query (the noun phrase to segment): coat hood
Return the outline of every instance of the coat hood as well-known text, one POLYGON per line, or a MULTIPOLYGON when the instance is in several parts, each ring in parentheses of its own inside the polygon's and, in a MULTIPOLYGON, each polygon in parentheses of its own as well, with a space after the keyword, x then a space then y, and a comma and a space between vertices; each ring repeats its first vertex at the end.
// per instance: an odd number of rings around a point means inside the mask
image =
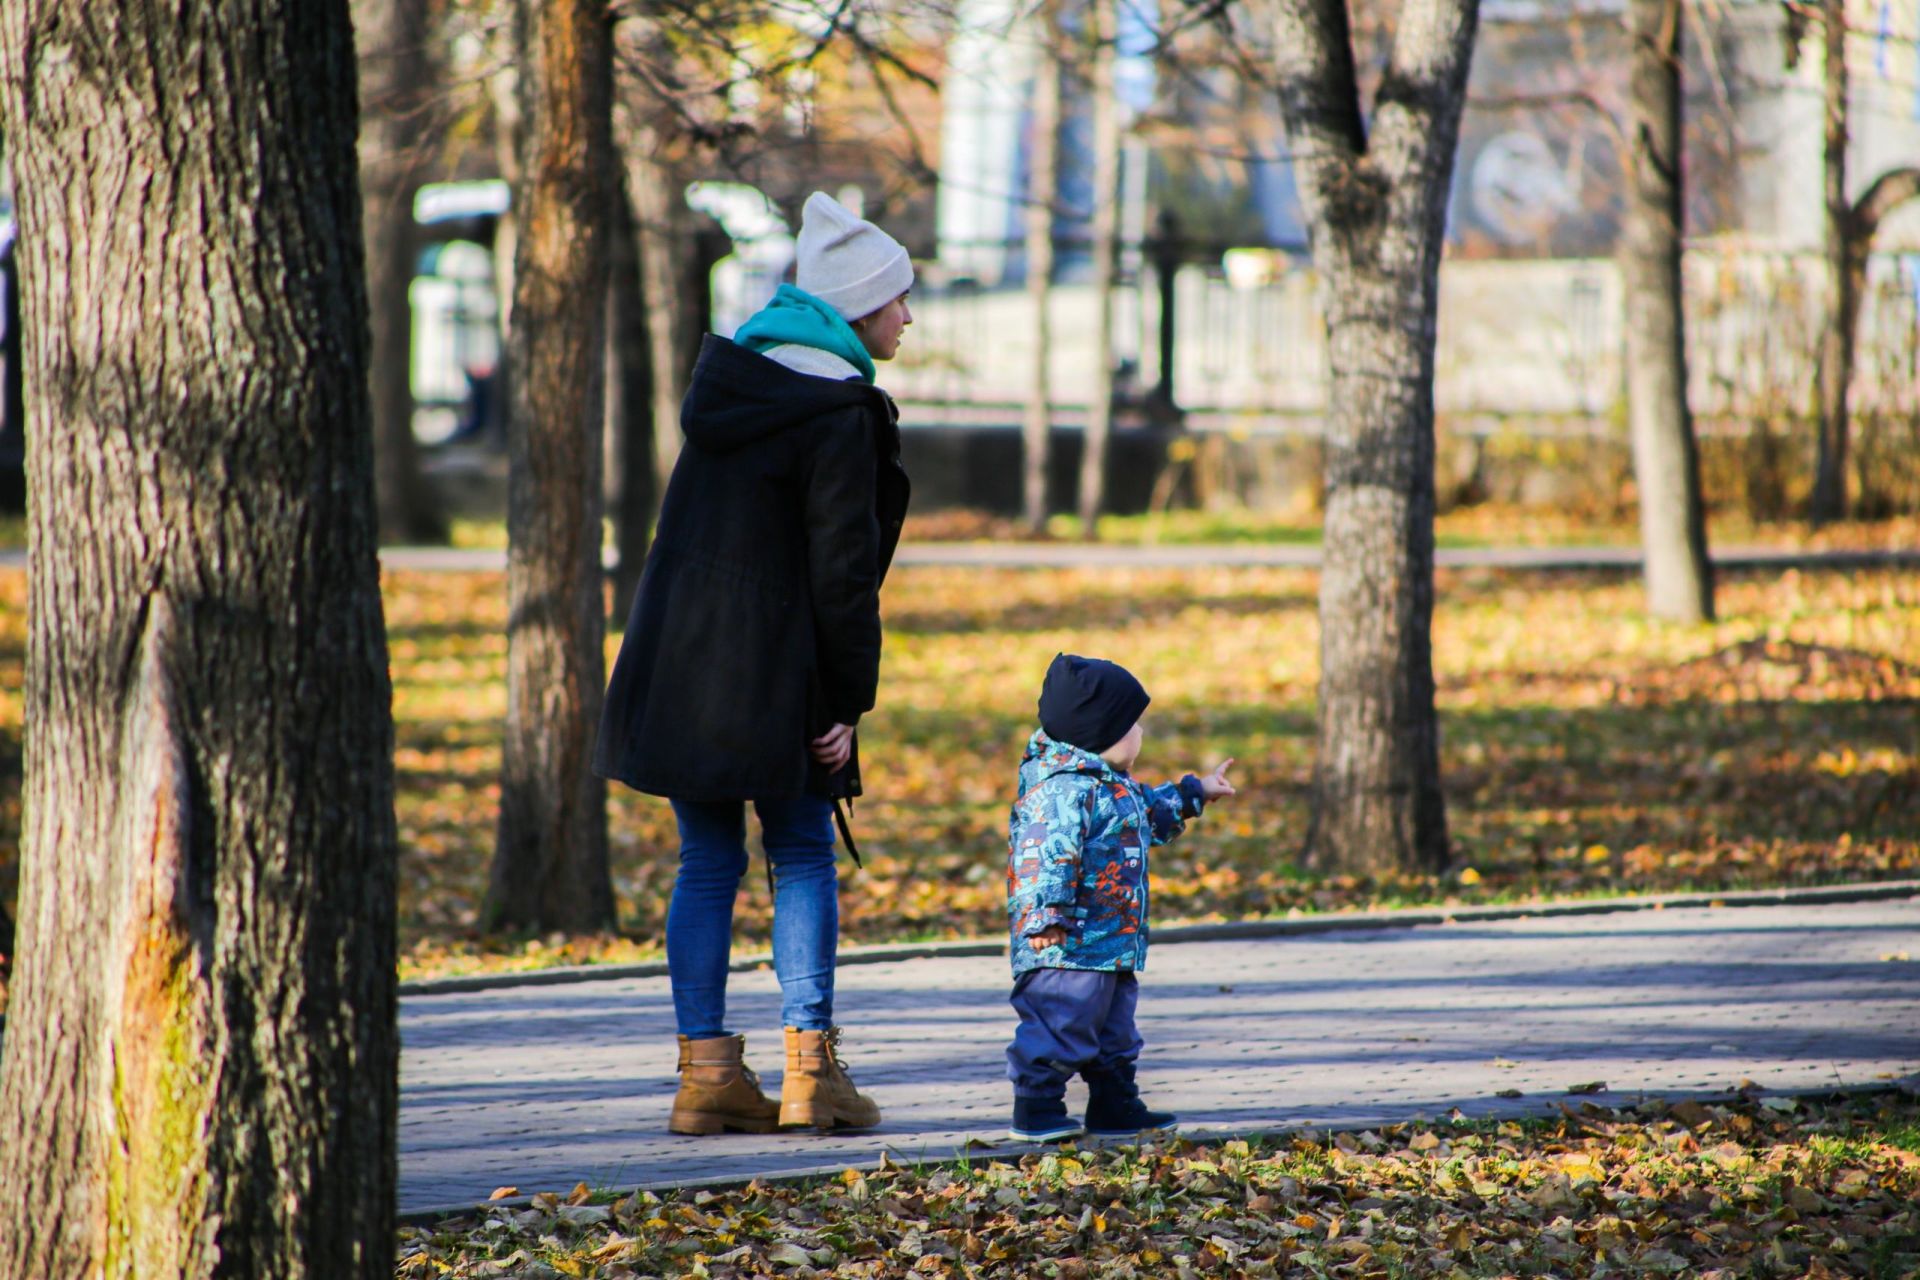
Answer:
POLYGON ((1027 744, 1019 769, 1019 793, 1023 795, 1049 778, 1063 774, 1083 774, 1098 778, 1120 780, 1127 777, 1100 756, 1073 745, 1053 740, 1041 729, 1035 731, 1027 744))
POLYGON ((885 395, 870 385, 802 374, 727 339, 710 334, 705 337, 681 411, 681 426, 687 440, 697 448, 716 453, 731 452, 825 414, 853 407, 884 405, 885 395))

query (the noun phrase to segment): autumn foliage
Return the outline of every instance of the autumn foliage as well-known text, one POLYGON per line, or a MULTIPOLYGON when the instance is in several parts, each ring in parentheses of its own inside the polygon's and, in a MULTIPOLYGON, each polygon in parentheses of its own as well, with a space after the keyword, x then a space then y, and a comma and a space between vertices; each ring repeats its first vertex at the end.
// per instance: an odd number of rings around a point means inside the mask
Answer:
MULTIPOLYGON (((1893 569, 1732 575, 1721 587, 1721 621, 1698 629, 1645 622, 1631 576, 1441 571, 1434 647, 1455 866, 1442 876, 1370 882, 1308 875, 1297 867, 1310 775, 1316 671, 1315 577, 1307 570, 987 570, 902 568, 888 581, 881 705, 861 726, 867 792, 854 817, 867 867, 843 866, 843 932, 850 943, 994 934, 1004 927, 1005 824, 1014 771, 1047 661, 1062 648, 1115 657, 1139 672, 1154 696, 1140 773, 1155 780, 1235 755, 1242 796, 1155 857, 1155 923, 1424 903, 1773 886, 1908 876, 1920 871, 1920 793, 1920 578, 1893 569)), ((505 593, 502 575, 389 573, 385 586, 395 691, 404 975, 658 957, 677 848, 666 803, 612 788, 612 862, 622 933, 597 939, 487 938, 473 933, 495 832, 504 697, 505 593)), ((24 575, 0 573, 0 754, 19 758, 24 575)), ((746 949, 765 945, 770 921, 765 881, 756 871, 745 881, 736 924, 746 949)), ((0 866, 11 862, 18 825, 18 775, 0 788, 0 866)))
POLYGON ((1002 1156, 985 1149, 945 1165, 849 1170, 836 1179, 619 1197, 549 1194, 402 1232, 398 1277, 571 1276, 626 1280, 641 1276, 887 1278, 1038 1277, 1066 1280, 1272 1276, 1413 1278, 1662 1276, 1807 1278, 1912 1276, 1920 1262, 1920 1109, 1909 1094, 1818 1100, 1742 1097, 1719 1103, 1649 1101, 1616 1109, 1589 1104, 1544 1121, 1408 1123, 1334 1134, 1307 1131, 1266 1139, 1155 1144, 1002 1156))

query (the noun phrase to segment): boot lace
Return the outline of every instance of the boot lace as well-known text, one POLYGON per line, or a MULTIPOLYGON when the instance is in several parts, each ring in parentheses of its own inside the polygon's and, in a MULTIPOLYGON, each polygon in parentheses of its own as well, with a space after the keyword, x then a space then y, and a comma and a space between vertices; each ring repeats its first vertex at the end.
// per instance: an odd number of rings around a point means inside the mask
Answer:
POLYGON ((841 1053, 841 1039, 842 1029, 837 1025, 829 1028, 823 1035, 823 1046, 834 1067, 843 1075, 847 1074, 846 1064, 841 1053))

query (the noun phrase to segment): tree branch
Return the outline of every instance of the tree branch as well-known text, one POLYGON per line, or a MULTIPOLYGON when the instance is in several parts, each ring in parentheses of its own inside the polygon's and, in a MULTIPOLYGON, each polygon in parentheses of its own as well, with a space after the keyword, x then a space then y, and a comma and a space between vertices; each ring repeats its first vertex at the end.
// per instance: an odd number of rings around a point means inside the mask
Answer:
POLYGON ((1855 252, 1864 257, 1882 221, 1901 205, 1920 196, 1920 168, 1907 167, 1892 170, 1880 175, 1854 204, 1849 220, 1848 236, 1855 245, 1855 252))
POLYGON ((1367 152, 1368 140, 1360 100, 1346 0, 1273 0, 1277 88, 1296 154, 1322 161, 1355 162, 1367 152))

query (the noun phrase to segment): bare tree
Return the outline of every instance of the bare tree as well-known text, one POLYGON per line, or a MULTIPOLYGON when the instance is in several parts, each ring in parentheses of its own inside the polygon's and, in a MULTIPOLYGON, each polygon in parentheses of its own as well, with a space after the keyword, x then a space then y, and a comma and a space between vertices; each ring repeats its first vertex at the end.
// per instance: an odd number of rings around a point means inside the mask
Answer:
POLYGON ((1061 79, 1058 0, 1043 0, 1032 20, 1040 31, 1030 110, 1029 166, 1025 212, 1025 254, 1026 290, 1034 327, 1028 393, 1023 422, 1023 509, 1026 528, 1037 533, 1044 529, 1047 520, 1052 406, 1051 370, 1052 334, 1050 307, 1054 260, 1053 224, 1058 188, 1057 148, 1061 109, 1061 79))
POLYGON ((1626 159, 1628 182, 1619 255, 1625 295, 1628 405, 1640 515, 1647 606, 1653 615, 1688 623, 1713 617, 1713 579, 1707 549, 1697 447, 1689 405, 1682 283, 1683 185, 1681 21, 1683 0, 1630 0, 1628 19, 1631 58, 1626 159))
POLYGON ((1097 520, 1105 500, 1106 469, 1114 396, 1114 324, 1120 153, 1120 110, 1115 73, 1117 26, 1113 0, 1093 0, 1091 11, 1091 93, 1093 117, 1094 172, 1091 223, 1092 284, 1095 302, 1093 387, 1083 451, 1079 490, 1079 512, 1084 538, 1097 538, 1097 520))
MULTIPOLYGON (((1814 526, 1846 518, 1849 507, 1847 471, 1850 442, 1850 393, 1860 309, 1864 295, 1868 257, 1880 224, 1896 207, 1920 195, 1920 169, 1905 166, 1879 175, 1856 203, 1847 198, 1850 127, 1850 79, 1846 54, 1848 29, 1844 0, 1822 0, 1818 7, 1824 34, 1824 257, 1827 310, 1816 371, 1818 406, 1815 479, 1808 511, 1814 526)), ((1797 59, 1797 47, 1789 52, 1789 64, 1797 59)))
POLYGON ((152 0, 12 0, 0 9, 0 117, 20 198, 30 412, 32 417, 26 826, 19 958, 0 1086, 0 1276, 390 1277, 395 1179, 395 869, 390 692, 377 572, 361 203, 355 179, 355 61, 346 0, 181 5, 152 0))
POLYGON ((486 925, 596 932, 615 924, 608 863, 604 783, 590 770, 591 747, 603 692, 606 607, 601 560, 601 454, 604 420, 608 175, 610 168, 611 37, 604 5, 594 0, 521 0, 516 18, 521 112, 518 251, 508 344, 509 556, 508 703, 498 840, 483 916, 486 925))
POLYGON ((1434 486, 1433 383, 1438 290, 1446 207, 1477 19, 1477 0, 1404 0, 1370 115, 1363 108, 1346 0, 1269 0, 1280 94, 1329 332, 1330 385, 1325 424, 1325 550, 1320 589, 1321 663, 1317 750, 1307 856, 1312 863, 1362 873, 1440 869, 1449 858, 1431 660, 1434 486))
POLYGON ((372 339, 371 360, 378 511, 382 537, 391 542, 444 543, 449 528, 437 494, 422 474, 412 424, 410 287, 416 254, 412 205, 430 154, 422 140, 433 136, 435 71, 428 0, 353 0, 352 11, 359 56, 361 118, 359 149, 372 339))

